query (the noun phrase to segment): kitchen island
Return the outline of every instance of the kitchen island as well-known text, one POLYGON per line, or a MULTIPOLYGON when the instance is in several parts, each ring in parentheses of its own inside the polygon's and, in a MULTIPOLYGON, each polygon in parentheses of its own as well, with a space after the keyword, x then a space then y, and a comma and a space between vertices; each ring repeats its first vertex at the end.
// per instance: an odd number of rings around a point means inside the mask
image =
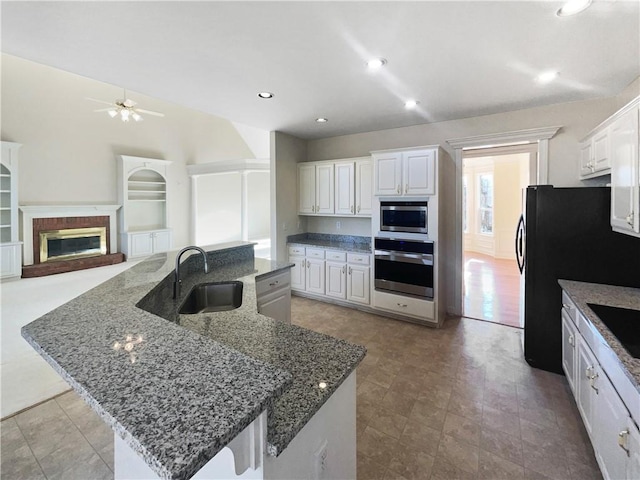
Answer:
POLYGON ((316 453, 335 454, 332 469, 346 462, 349 475, 355 475, 355 368, 365 355, 365 348, 257 314, 255 282, 263 277, 288 268, 289 264, 253 258, 253 244, 241 242, 206 249, 211 273, 204 275, 201 255, 191 255, 182 262, 181 275, 184 284, 179 299, 172 300, 173 273, 176 252, 155 255, 24 327, 22 335, 114 430, 116 441, 116 478, 118 474, 118 444, 123 441, 160 478, 190 479, 250 426, 266 416, 265 456, 244 463, 263 472, 251 478, 276 478, 288 470, 294 476, 311 474, 318 465, 316 453), (243 282, 242 303, 236 310, 189 315, 175 313, 194 284, 233 280, 243 282), (327 408, 336 408, 334 399, 344 395, 351 397, 340 416, 353 418, 316 418, 327 408), (321 446, 307 442, 318 433, 318 425, 330 425, 333 431, 321 431, 319 435, 329 437, 321 446), (343 437, 354 445, 345 449, 336 438, 343 437), (353 459, 343 459, 340 450, 346 451, 353 459))

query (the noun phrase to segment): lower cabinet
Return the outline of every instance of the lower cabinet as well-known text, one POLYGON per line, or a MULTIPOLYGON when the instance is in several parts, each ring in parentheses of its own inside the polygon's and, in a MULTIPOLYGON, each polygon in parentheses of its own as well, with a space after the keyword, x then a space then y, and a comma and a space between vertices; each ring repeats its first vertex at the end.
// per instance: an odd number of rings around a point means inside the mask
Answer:
POLYGON ((370 279, 371 271, 369 254, 348 253, 344 251, 329 250, 307 247, 289 246, 289 261, 294 264, 291 273, 291 286, 292 290, 308 292, 330 298, 366 305, 370 305, 370 279))
POLYGON ((157 253, 165 252, 171 250, 171 230, 167 229, 160 230, 139 232, 128 232, 121 234, 121 248, 123 253, 129 258, 134 258, 146 256, 157 253))
POLYGON ((264 315, 287 323, 291 323, 291 272, 288 270, 277 274, 259 278, 256 282, 256 291, 258 312, 264 315))
POLYGON ((640 478, 640 433, 632 416, 633 408, 627 405, 612 382, 617 382, 614 372, 604 370, 612 367, 601 356, 600 345, 592 347, 589 343, 595 341, 593 328, 582 314, 576 311, 575 305, 565 299, 567 294, 563 294, 562 327, 563 347, 562 356, 564 369, 575 396, 577 406, 592 443, 604 480, 636 480, 640 478))
POLYGON ((7 278, 18 277, 21 275, 22 265, 22 243, 20 242, 4 243, 0 245, 0 278, 7 278))

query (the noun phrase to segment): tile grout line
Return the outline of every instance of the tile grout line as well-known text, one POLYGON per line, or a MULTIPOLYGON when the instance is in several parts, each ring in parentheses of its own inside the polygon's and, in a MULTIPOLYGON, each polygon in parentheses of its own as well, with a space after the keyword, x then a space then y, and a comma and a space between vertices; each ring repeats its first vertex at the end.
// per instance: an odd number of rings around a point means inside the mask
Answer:
MULTIPOLYGON (((17 420, 15 422, 18 429, 25 443, 29 449, 29 450, 42 474, 44 478, 48 480, 48 476, 46 475, 42 466, 39 460, 35 454, 32 448, 17 420)), ((28 408, 24 411, 29 410, 28 408)), ((36 408, 34 407, 36 406, 32 407, 30 408, 36 408)), ((41 402, 44 403, 46 402, 41 402)))

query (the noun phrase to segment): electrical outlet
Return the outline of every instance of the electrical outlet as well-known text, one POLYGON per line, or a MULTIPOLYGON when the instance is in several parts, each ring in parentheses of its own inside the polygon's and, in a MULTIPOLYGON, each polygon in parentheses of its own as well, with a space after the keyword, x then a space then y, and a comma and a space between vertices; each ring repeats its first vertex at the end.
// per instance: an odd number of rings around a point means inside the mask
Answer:
POLYGON ((336 223, 336 230, 340 230, 341 228, 341 223, 342 222, 338 221, 336 223))
POLYGON ((285 221, 282 225, 282 227, 283 231, 287 231, 287 224, 285 221))
POLYGON ((315 480, 323 480, 328 478, 328 444, 326 439, 314 453, 314 460, 315 480))

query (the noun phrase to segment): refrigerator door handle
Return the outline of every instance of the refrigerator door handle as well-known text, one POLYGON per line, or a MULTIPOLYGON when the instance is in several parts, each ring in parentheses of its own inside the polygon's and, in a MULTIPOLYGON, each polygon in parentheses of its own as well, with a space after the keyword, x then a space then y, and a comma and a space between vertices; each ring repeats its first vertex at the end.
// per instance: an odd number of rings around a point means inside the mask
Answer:
POLYGON ((523 245, 525 230, 524 218, 524 214, 521 214, 517 225, 515 241, 515 252, 519 270, 522 275, 524 268, 524 254, 523 245))

